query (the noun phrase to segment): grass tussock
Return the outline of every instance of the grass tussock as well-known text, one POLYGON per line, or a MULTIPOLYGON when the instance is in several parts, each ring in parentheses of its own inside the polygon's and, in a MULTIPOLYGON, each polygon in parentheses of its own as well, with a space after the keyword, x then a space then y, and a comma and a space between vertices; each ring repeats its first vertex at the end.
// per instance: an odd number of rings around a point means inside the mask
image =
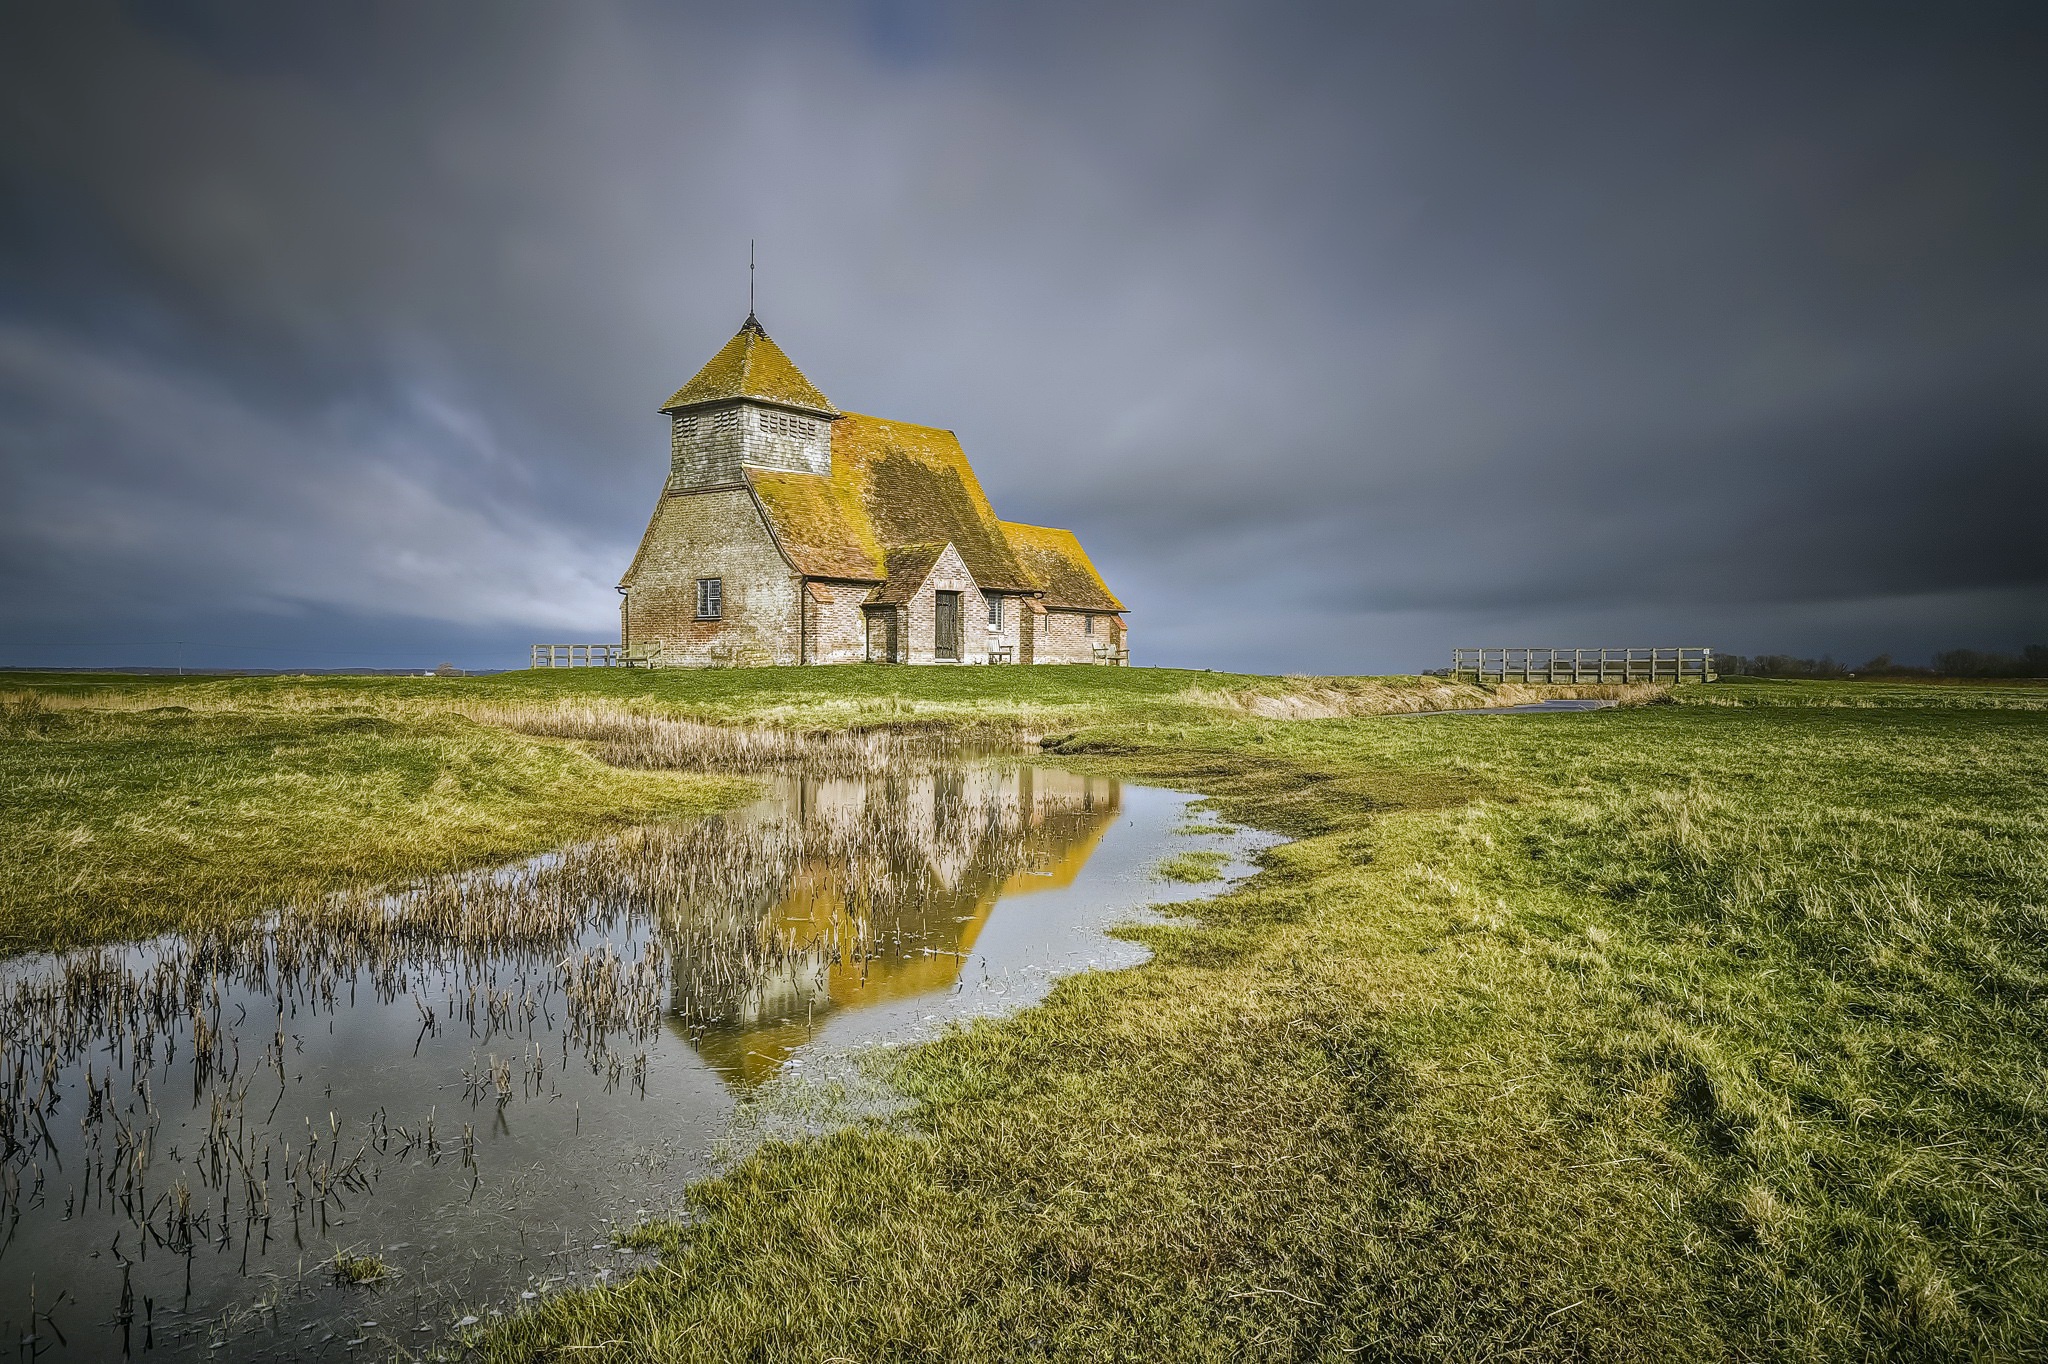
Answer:
POLYGON ((1178 853, 1162 861, 1153 874, 1156 879, 1167 882, 1189 884, 1203 884, 1223 879, 1223 870, 1230 861, 1228 854, 1212 850, 1199 850, 1178 853))
POLYGON ((1613 700, 1625 705, 1646 704, 1664 699, 1672 688, 1646 684, 1477 684, 1436 679, 1400 678, 1285 679, 1292 684, 1281 691, 1196 683, 1182 695, 1188 703, 1264 719, 1326 719, 1388 714, 1408 714, 1526 704, 1545 700, 1570 698, 1613 700))
MULTIPOLYGON (((472 708, 467 712, 472 719, 527 734, 587 743, 604 762, 625 768, 748 773, 798 769, 822 775, 872 773, 911 759, 963 753, 971 746, 969 737, 949 730, 889 728, 801 732, 756 726, 732 727, 637 712, 618 707, 520 705, 472 708)), ((1009 730, 975 737, 1014 744, 1020 736, 1009 730)))
POLYGON ((336 1253, 330 1262, 335 1278, 341 1283, 362 1286, 383 1282, 394 1274, 385 1260, 373 1254, 359 1254, 343 1251, 336 1253))

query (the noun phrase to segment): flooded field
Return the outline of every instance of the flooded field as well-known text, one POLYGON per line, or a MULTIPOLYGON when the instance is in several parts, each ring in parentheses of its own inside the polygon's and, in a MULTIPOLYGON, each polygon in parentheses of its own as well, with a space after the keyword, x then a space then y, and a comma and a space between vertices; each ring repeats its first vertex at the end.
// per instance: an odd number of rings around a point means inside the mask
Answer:
POLYGON ((1223 853, 1234 873, 1258 839, 1190 820, 1188 796, 1039 766, 965 759, 877 775, 772 776, 761 802, 721 819, 645 828, 494 871, 443 877, 388 895, 340 896, 225 933, 0 962, 0 1333, 21 1358, 305 1359, 429 1355, 448 1334, 555 1287, 633 1270, 611 1231, 677 1206, 750 1089, 823 1051, 915 1037, 956 1018, 1026 1005, 1071 970, 1135 963, 1143 951, 1102 934, 1146 904, 1191 895, 1152 879, 1161 860, 1190 850, 1223 853))

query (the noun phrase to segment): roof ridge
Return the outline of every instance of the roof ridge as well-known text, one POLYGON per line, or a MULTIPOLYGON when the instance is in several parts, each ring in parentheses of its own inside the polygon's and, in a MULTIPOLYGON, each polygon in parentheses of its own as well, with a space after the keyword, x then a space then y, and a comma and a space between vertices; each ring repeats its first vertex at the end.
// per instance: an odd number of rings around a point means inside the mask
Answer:
POLYGON ((928 424, 877 416, 873 414, 842 410, 837 414, 843 417, 924 431, 934 432, 959 438, 957 430, 928 424))

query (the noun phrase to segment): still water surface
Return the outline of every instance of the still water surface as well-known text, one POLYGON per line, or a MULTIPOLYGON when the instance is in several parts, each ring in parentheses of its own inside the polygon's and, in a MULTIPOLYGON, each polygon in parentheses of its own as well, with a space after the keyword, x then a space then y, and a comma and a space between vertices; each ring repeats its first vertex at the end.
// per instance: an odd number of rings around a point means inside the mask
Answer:
POLYGON ((20 959, 0 967, 0 1336, 21 1358, 340 1359, 429 1354, 449 1333, 557 1287, 631 1272, 640 1261, 611 1245, 611 1231, 678 1206, 751 1089, 823 1055, 926 1035, 956 1019, 1022 1007, 1074 970, 1135 964, 1145 953, 1102 932, 1158 900, 1189 898, 1150 876, 1163 857, 1205 847, 1229 853, 1236 876, 1263 837, 1215 831, 1182 794, 1027 764, 977 760, 863 777, 775 777, 757 804, 721 818, 640 830, 493 872, 448 877, 393 896, 335 900, 213 938, 20 959), (391 1273, 372 1287, 340 1282, 336 1256, 377 1256, 391 1273))

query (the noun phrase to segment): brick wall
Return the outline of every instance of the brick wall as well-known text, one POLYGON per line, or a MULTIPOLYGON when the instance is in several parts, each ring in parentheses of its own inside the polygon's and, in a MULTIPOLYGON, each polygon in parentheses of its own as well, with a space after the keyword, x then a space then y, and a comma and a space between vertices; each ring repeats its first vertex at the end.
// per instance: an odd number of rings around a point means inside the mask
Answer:
POLYGON ((671 492, 720 486, 739 481, 741 464, 760 468, 830 475, 830 423, 827 419, 749 403, 735 403, 672 415, 671 492))
MULTIPOLYGON (((870 629, 871 612, 862 610, 870 584, 826 582, 807 590, 780 554, 747 488, 729 486, 661 497, 634 580, 622 603, 622 639, 630 647, 659 642, 658 666, 726 666, 854 663, 879 657, 883 631, 870 629), (723 613, 716 621, 696 620, 697 579, 721 579, 723 613)), ((1023 598, 1004 597, 1002 625, 990 627, 988 602, 955 549, 949 546, 898 614, 898 648, 905 663, 936 664, 936 594, 944 589, 961 593, 960 663, 985 664, 994 650, 1006 647, 1013 662, 1094 663, 1096 648, 1121 649, 1126 639, 1114 616, 1096 613, 1094 634, 1087 631, 1088 613, 1052 609, 1034 613, 1023 598)), ((700 473, 713 465, 691 465, 700 473)))
POLYGON ((739 488, 661 497, 639 567, 625 599, 626 645, 660 642, 659 666, 695 666, 792 664, 797 662, 799 582, 779 553, 748 490, 739 488), (707 576, 722 580, 723 608, 719 621, 696 621, 696 581, 707 576))
POLYGON ((991 627, 988 623, 987 603, 994 598, 984 596, 984 608, 968 623, 974 635, 983 641, 985 653, 991 653, 999 648, 1007 648, 1009 661, 1022 662, 1021 644, 1024 618, 1030 615, 1025 599, 1017 596, 1002 597, 1001 627, 991 627))
POLYGON ((1065 611, 1053 607, 1037 618, 1034 642, 1034 661, 1041 663, 1092 663, 1096 661, 1095 647, 1122 648, 1123 636, 1112 615, 1102 614, 1095 615, 1095 634, 1087 633, 1088 613, 1065 611))
POLYGON ((862 662, 866 657, 865 621, 862 605, 871 588, 871 584, 813 582, 806 593, 806 625, 809 662, 821 664, 862 662))

